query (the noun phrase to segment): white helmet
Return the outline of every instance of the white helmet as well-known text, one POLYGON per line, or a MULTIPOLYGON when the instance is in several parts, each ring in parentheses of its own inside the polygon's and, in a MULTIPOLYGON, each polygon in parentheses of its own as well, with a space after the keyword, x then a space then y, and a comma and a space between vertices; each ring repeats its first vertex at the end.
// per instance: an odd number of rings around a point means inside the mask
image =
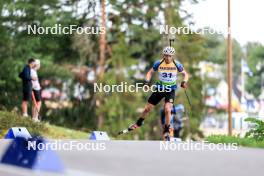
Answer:
POLYGON ((172 47, 168 46, 163 49, 163 54, 166 55, 171 55, 171 56, 175 54, 175 49, 172 47))

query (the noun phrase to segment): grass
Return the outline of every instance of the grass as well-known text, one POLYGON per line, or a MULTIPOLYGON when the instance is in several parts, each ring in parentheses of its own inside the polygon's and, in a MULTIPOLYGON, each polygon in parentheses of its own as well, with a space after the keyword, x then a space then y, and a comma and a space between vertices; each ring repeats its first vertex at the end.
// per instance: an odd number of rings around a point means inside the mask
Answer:
POLYGON ((227 143, 225 144, 232 143, 236 143, 240 146, 250 147, 259 148, 264 148, 264 141, 258 141, 252 138, 242 138, 235 136, 219 135, 212 135, 208 137, 207 136, 206 141, 213 143, 227 143))
POLYGON ((7 132, 9 128, 14 127, 26 127, 29 132, 32 136, 42 136, 46 138, 53 139, 88 139, 89 135, 88 133, 81 131, 71 129, 52 125, 48 123, 44 122, 34 122, 29 118, 24 118, 14 113, 12 113, 5 111, 0 111, 0 138, 3 138, 7 132))

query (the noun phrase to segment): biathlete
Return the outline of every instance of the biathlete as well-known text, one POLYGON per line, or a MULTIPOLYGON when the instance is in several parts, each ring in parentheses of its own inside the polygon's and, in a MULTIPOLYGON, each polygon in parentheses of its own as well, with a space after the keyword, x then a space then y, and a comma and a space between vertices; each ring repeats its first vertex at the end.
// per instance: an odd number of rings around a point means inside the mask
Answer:
POLYGON ((156 88, 149 98, 148 102, 145 106, 144 110, 137 121, 134 124, 130 125, 127 131, 131 131, 143 125, 143 123, 148 113, 164 98, 165 100, 164 105, 165 119, 165 123, 163 131, 163 140, 170 140, 170 132, 169 134, 170 124, 171 112, 175 97, 175 91, 177 88, 177 77, 178 73, 183 74, 183 79, 180 85, 182 88, 186 89, 188 80, 188 74, 181 63, 177 61, 174 61, 173 57, 175 54, 175 48, 168 46, 163 49, 163 56, 162 60, 156 61, 151 69, 147 72, 145 82, 148 86, 154 73, 158 71, 158 80, 156 83, 156 88))

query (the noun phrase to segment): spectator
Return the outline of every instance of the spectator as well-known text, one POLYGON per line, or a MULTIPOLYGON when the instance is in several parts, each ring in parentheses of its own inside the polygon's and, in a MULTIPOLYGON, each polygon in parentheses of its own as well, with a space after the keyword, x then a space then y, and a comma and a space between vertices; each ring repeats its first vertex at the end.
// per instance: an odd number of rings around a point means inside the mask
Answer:
POLYGON ((37 102, 33 104, 32 111, 32 119, 37 122, 39 122, 40 121, 39 116, 39 114, 41 106, 41 87, 39 81, 37 72, 40 68, 40 60, 36 59, 33 68, 31 68, 31 72, 32 84, 33 95, 36 101, 37 102))
POLYGON ((31 69, 34 65, 35 60, 32 58, 30 58, 27 65, 25 65, 22 71, 19 75, 19 76, 22 80, 22 88, 23 98, 21 106, 22 110, 22 113, 23 117, 28 117, 28 100, 29 102, 31 98, 32 86, 31 69))

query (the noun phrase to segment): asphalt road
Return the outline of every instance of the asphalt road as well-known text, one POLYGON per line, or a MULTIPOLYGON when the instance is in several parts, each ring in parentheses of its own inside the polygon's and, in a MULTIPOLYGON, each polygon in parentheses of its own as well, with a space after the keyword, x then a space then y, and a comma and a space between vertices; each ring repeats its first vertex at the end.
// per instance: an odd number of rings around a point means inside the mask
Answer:
MULTIPOLYGON (((87 140, 85 141, 78 141, 80 146, 84 146, 84 144, 89 144, 88 150, 79 150, 76 148, 70 151, 61 150, 56 151, 64 164, 66 168, 66 172, 61 174, 42 172, 33 172, 28 169, 23 169, 7 165, 0 164, 0 175, 2 176, 47 175, 64 175, 81 176, 85 175, 98 176, 136 176, 144 176, 148 175, 155 176, 173 176, 177 175, 184 176, 191 176, 195 175, 208 176, 214 175, 215 176, 237 176, 248 176, 250 175, 259 176, 264 174, 264 150, 260 149, 228 147, 224 148, 230 150, 224 151, 220 148, 222 151, 216 150, 216 145, 209 144, 211 148, 202 149, 201 147, 202 143, 171 143, 165 144, 158 141, 110 141, 92 142, 87 140), (167 150, 165 150, 165 146, 168 146, 167 150), (90 151, 93 149, 97 151, 90 151)), ((8 147, 8 141, 4 140, 0 140, 0 157, 4 152, 7 145, 8 147)), ((63 141, 59 144, 68 143, 70 141, 63 141)))

